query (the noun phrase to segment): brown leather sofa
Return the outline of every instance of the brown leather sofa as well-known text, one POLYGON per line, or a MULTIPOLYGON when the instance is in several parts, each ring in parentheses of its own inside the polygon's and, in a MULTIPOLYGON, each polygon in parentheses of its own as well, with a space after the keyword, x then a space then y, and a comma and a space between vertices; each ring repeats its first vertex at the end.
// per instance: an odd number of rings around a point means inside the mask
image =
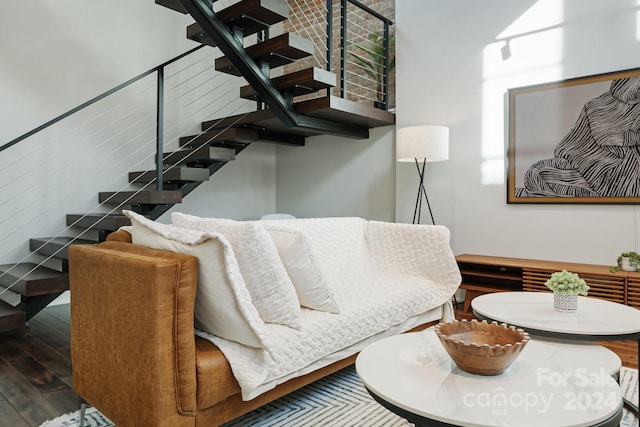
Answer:
POLYGON ((353 363, 353 356, 301 377, 295 378, 250 401, 242 401, 239 386, 231 372, 230 366, 220 350, 210 342, 194 336, 193 314, 197 279, 197 259, 191 256, 151 249, 130 243, 130 233, 117 232, 110 235, 107 242, 95 245, 77 245, 69 247, 69 267, 71 298, 71 348, 74 389, 80 396, 110 419, 119 427, 141 426, 148 427, 216 426, 226 422, 353 363))

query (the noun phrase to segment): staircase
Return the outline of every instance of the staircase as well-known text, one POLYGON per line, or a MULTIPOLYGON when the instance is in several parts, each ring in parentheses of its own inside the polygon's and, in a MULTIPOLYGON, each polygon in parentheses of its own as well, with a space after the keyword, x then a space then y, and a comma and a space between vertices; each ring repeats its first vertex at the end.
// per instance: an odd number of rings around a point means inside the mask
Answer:
MULTIPOLYGON (((158 218, 228 162, 232 162, 241 151, 252 143, 270 143, 304 146, 306 136, 330 134, 355 138, 368 138, 369 128, 395 124, 395 115, 387 111, 332 95, 331 90, 336 84, 336 74, 315 66, 270 79, 270 70, 289 64, 313 54, 313 43, 297 34, 287 33, 269 38, 269 27, 289 18, 289 7, 285 0, 243 0, 217 12, 204 0, 154 0, 158 4, 181 13, 190 13, 196 22, 187 28, 187 37, 199 43, 219 48, 226 55, 215 60, 215 69, 220 72, 244 77, 250 84, 241 88, 239 96, 256 102, 256 111, 236 116, 219 118, 203 122, 201 133, 180 138, 180 150, 162 154, 162 166, 156 170, 129 172, 129 183, 139 186, 139 191, 99 192, 99 203, 114 207, 112 214, 67 214, 66 225, 82 230, 97 230, 98 240, 103 240, 109 234, 130 221, 119 212, 124 208, 130 209, 154 219, 158 218), (243 39, 256 34, 258 42, 245 48, 243 39), (297 101, 297 97, 316 93, 314 98, 297 101)), ((26 322, 68 288, 68 245, 73 244, 96 244, 94 240, 58 237, 30 239, 29 246, 31 251, 45 257, 59 260, 61 271, 31 263, 0 265, 0 291, 7 288, 20 295, 21 302, 15 307, 0 300, 0 332, 23 328, 26 322)))

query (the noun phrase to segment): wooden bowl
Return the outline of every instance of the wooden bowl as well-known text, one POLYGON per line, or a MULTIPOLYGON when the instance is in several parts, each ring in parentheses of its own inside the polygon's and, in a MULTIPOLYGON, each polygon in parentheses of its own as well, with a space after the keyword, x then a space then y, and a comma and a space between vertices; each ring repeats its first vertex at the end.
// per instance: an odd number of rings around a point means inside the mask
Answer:
POLYGON ((435 326, 435 332, 445 349, 460 369, 470 373, 488 376, 502 374, 519 355, 529 340, 529 334, 512 326, 495 322, 489 323, 485 321, 479 322, 474 319, 470 322, 465 320, 448 323, 441 323, 435 326))

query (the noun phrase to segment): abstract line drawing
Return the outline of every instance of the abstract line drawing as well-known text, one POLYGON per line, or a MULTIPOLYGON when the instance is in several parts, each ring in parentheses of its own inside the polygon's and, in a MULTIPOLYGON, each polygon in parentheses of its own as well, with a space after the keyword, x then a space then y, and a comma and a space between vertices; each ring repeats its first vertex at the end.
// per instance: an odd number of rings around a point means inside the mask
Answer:
POLYGON ((523 114, 535 116, 536 107, 545 109, 545 105, 533 105, 532 99, 544 99, 561 104, 557 108, 572 102, 563 102, 560 94, 576 94, 580 88, 569 91, 557 92, 554 96, 536 97, 522 97, 520 101, 532 104, 516 110, 519 95, 533 92, 537 89, 557 91, 561 88, 580 85, 580 79, 557 83, 544 87, 509 90, 509 135, 508 203, 638 203, 640 199, 640 75, 631 75, 625 71, 625 77, 617 78, 614 73, 588 78, 584 84, 602 81, 609 84, 605 91, 586 100, 564 136, 555 141, 543 141, 530 135, 536 130, 527 127, 527 136, 517 130, 518 122, 524 127, 527 119, 523 114), (554 145, 552 154, 531 162, 532 153, 543 153, 539 146, 544 143, 554 145), (518 135, 529 144, 520 147, 516 141, 518 135), (518 159, 518 153, 521 148, 525 154, 518 159), (522 114, 516 118, 516 111, 522 114))

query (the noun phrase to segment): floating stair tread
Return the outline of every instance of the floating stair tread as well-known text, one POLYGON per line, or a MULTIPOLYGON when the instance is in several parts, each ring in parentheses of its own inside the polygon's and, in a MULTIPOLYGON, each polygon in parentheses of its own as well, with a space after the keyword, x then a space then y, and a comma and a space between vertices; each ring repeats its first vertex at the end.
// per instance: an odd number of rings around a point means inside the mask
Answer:
POLYGON ((67 225, 81 228, 114 231, 118 230, 120 227, 124 226, 131 225, 130 221, 125 215, 111 214, 67 214, 67 225))
MULTIPOLYGON (((31 250, 45 256, 51 256, 57 259, 68 259, 68 246, 74 244, 95 244, 96 242, 91 240, 68 237, 55 237, 51 238, 31 238, 29 245, 31 250)), ((71 224, 67 219, 67 225, 72 225, 73 221, 71 224)))
POLYGON ((22 329, 25 327, 26 318, 26 314, 22 311, 0 300, 0 332, 22 329))
MULTIPOLYGON (((336 84, 336 75, 320 68, 315 67, 293 72, 270 80, 277 90, 291 90, 294 97, 311 93, 337 85, 336 84)), ((248 85, 240 88, 240 97, 246 99, 255 100, 259 99, 258 94, 252 86, 248 85)))
MULTIPOLYGON (((246 0, 241 2, 234 4, 216 13, 217 17, 230 28, 234 26, 242 28, 243 36, 247 37, 265 29, 265 26, 273 25, 288 19, 289 13, 289 9, 285 1, 277 0, 254 0, 248 1, 246 0)), ((217 43, 202 31, 202 27, 197 23, 187 26, 187 38, 197 42, 215 47, 217 43)))
POLYGON ((54 270, 31 263, 16 264, 0 265, 0 285, 4 288, 10 287, 10 290, 25 296, 31 296, 42 295, 66 291, 69 286, 67 273, 54 270))
POLYGON ((395 124, 395 114, 374 107, 365 103, 360 103, 334 96, 325 96, 299 102, 294 104, 294 108, 297 113, 356 125, 365 126, 370 128, 391 125, 395 124))
MULTIPOLYGON (((209 180, 209 171, 204 168, 195 168, 182 166, 180 167, 174 167, 164 170, 163 175, 163 180, 168 183, 171 182, 201 182, 209 180)), ((129 173, 129 183, 150 183, 156 181, 156 170, 151 171, 147 171, 133 172, 129 173)))
POLYGON ((195 162, 214 162, 218 161, 225 162, 235 160, 235 149, 231 148, 215 147, 206 145, 198 148, 186 149, 179 151, 167 153, 164 154, 163 158, 164 164, 175 164, 195 162))
MULTIPOLYGON (((270 68, 274 68, 294 62, 296 60, 312 55, 314 51, 314 46, 312 41, 304 38, 294 33, 286 33, 281 35, 253 45, 246 48, 246 53, 257 62, 264 61, 269 63, 270 68)), ((223 57, 215 59, 215 70, 238 76, 242 75, 233 65, 227 57, 223 57)))
POLYGON ((228 126, 222 128, 222 130, 207 131, 208 127, 203 127, 204 133, 197 135, 182 137, 178 140, 181 147, 200 147, 206 145, 214 145, 221 142, 228 142, 233 143, 248 144, 259 141, 258 134, 256 130, 240 128, 229 128, 228 126))
MULTIPOLYGON (((300 114, 325 118, 333 121, 371 128, 391 125, 395 123, 395 114, 375 108, 366 104, 358 103, 333 96, 327 96, 297 103, 293 107, 300 114)), ((266 109, 245 114, 204 122, 202 127, 212 129, 218 126, 223 127, 232 126, 252 126, 264 128, 273 131, 287 133, 295 135, 312 136, 326 134, 321 131, 286 127, 276 116, 272 110, 266 109)))
POLYGON ((187 14, 188 12, 180 2, 181 1, 175 0, 155 0, 155 3, 173 10, 183 14, 187 14))
POLYGON ((236 21, 241 20, 248 16, 253 19, 264 23, 268 25, 272 25, 283 21, 289 18, 289 7, 286 1, 282 0, 243 0, 232 5, 216 13, 217 16, 224 22, 236 21))
POLYGON ((132 205, 143 204, 156 205, 181 203, 182 199, 182 193, 178 191, 141 190, 141 191, 107 192, 99 192, 99 203, 117 204, 118 205, 123 204, 132 205))

